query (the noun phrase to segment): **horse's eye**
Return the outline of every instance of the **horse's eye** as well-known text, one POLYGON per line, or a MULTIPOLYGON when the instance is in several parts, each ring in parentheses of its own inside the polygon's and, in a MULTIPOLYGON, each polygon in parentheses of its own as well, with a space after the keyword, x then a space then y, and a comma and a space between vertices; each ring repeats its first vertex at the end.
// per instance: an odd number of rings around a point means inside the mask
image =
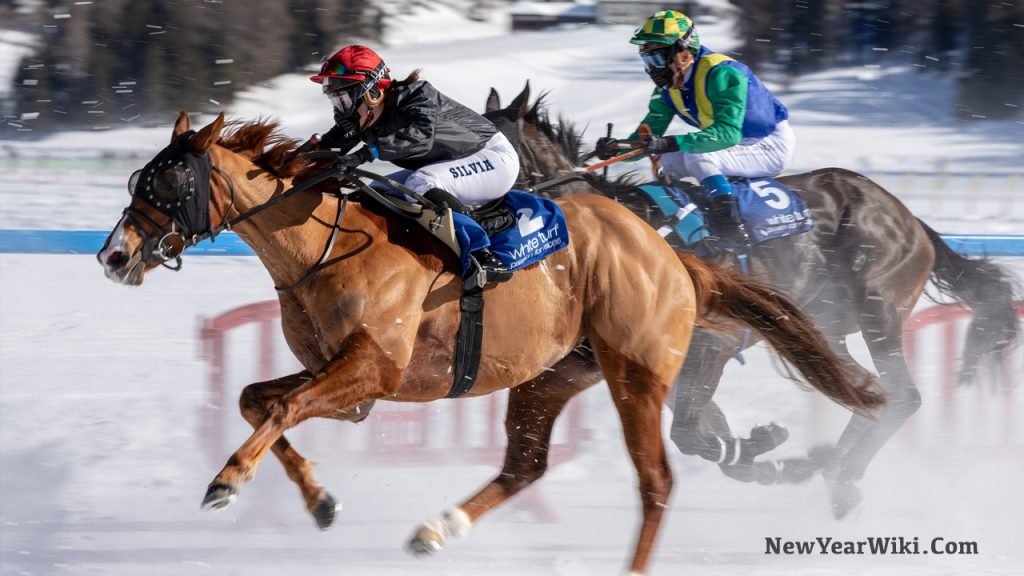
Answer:
POLYGON ((184 166, 175 166, 158 172, 153 179, 152 190, 154 197, 164 202, 171 203, 176 203, 186 196, 187 189, 190 173, 184 166))

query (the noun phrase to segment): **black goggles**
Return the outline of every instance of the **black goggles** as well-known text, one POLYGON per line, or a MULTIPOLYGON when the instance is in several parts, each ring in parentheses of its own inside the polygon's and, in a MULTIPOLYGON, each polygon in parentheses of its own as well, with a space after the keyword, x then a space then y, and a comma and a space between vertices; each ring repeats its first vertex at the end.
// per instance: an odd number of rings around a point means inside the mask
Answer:
POLYGON ((656 69, 667 68, 676 52, 673 46, 667 46, 663 48, 639 53, 647 68, 656 69))

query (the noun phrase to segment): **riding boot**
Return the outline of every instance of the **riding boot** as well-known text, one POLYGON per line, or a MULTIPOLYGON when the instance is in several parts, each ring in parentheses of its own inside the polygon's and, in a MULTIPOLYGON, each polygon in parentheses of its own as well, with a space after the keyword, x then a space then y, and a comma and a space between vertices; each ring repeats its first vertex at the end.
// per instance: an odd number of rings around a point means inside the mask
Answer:
MULTIPOLYGON (((496 255, 489 248, 485 247, 470 253, 471 259, 476 262, 479 269, 477 273, 472 273, 467 281, 467 287, 482 287, 488 282, 498 283, 506 281, 511 278, 512 273, 496 255)), ((432 188, 424 194, 425 198, 439 207, 447 207, 456 212, 471 216, 470 209, 451 193, 439 188, 432 188)))
POLYGON ((751 240, 744 224, 740 218, 736 197, 733 193, 731 185, 723 175, 717 175, 706 178, 701 182, 705 189, 710 203, 710 211, 709 215, 720 243, 719 249, 739 251, 747 251, 751 245, 751 240))

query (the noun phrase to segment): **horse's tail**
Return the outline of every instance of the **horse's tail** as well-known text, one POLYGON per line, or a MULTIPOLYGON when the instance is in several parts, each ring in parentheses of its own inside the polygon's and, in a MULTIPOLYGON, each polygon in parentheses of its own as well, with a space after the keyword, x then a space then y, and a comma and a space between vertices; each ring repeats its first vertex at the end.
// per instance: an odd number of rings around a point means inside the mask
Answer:
POLYGON ((808 383, 837 403, 859 413, 869 413, 885 404, 884 396, 876 386, 874 377, 864 375, 838 357, 807 315, 790 299, 767 286, 735 272, 716 266, 687 253, 677 252, 678 257, 692 277, 697 300, 698 318, 713 314, 737 321, 752 328, 777 351, 783 360, 795 367, 808 383))
MULTIPOLYGON (((972 259, 959 255, 947 245, 936 231, 918 219, 932 243, 935 253, 935 263, 930 277, 939 292, 957 301, 969 305, 975 315, 969 327, 958 378, 959 383, 970 382, 974 377, 978 364, 984 356, 994 353, 998 359, 1004 350, 1017 341, 1020 329, 1014 307, 1014 301, 1017 291, 1014 280, 1005 270, 986 258, 972 259)), ((927 297, 937 302, 932 296, 927 297)))

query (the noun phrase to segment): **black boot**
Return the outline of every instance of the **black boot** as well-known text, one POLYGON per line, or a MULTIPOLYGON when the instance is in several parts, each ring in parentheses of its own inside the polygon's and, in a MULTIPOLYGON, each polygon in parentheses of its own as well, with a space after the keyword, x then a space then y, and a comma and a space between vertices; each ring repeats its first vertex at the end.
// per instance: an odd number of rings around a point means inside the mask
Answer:
POLYGON ((710 217, 714 225, 719 242, 719 249, 739 251, 745 252, 751 247, 751 240, 744 224, 740 218, 735 196, 730 194, 722 194, 710 200, 710 217))
MULTIPOLYGON (((487 247, 471 252, 471 257, 477 264, 478 270, 471 272, 465 283, 466 288, 481 288, 488 283, 498 283, 506 281, 511 278, 512 273, 496 255, 487 247)), ((448 206, 452 211, 468 215, 471 211, 460 200, 450 193, 440 188, 432 188, 424 194, 424 198, 439 206, 448 206)))
POLYGON ((512 275, 512 271, 508 269, 505 264, 487 247, 471 252, 471 256, 477 263, 479 270, 471 273, 466 283, 467 287, 476 286, 481 288, 488 283, 497 283, 504 282, 510 279, 512 275))

